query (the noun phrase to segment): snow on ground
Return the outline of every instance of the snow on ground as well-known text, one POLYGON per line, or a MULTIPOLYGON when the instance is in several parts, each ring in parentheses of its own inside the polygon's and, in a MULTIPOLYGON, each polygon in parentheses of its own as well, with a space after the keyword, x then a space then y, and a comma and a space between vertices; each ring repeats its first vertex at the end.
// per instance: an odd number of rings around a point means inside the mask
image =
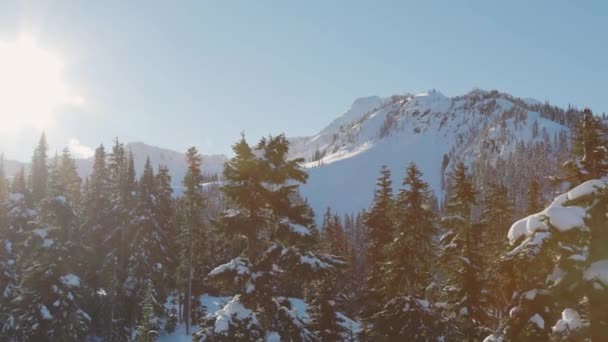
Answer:
MULTIPOLYGON (((252 314, 251 311, 241 305, 231 297, 218 297, 205 294, 199 298, 199 302, 205 309, 208 315, 217 316, 215 328, 221 330, 230 319, 232 314, 236 314, 239 317, 243 318, 245 314, 252 314)), ((185 325, 177 325, 175 332, 169 334, 163 329, 158 339, 158 342, 188 342, 192 341, 192 335, 185 335, 185 325)), ((309 318, 307 304, 303 299, 290 297, 288 300, 291 306, 291 313, 304 322, 308 322, 309 318)), ((337 316, 340 325, 348 331, 351 331, 353 336, 357 335, 361 330, 360 323, 351 319, 342 313, 338 311, 337 316)), ((173 306, 174 297, 170 295, 164 308, 169 309, 173 306)), ((275 341, 276 336, 270 332, 266 337, 266 341, 275 341)), ((192 334, 199 331, 198 325, 193 325, 191 328, 192 334)))

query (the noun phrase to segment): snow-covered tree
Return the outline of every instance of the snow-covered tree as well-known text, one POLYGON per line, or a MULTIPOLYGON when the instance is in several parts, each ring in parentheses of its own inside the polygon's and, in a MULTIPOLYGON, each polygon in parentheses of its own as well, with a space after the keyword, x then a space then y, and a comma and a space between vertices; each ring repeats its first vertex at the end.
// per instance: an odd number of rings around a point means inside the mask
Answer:
POLYGON ((137 327, 137 335, 135 341, 138 342, 155 342, 159 332, 159 327, 158 320, 155 313, 155 303, 153 286, 151 281, 146 281, 144 300, 141 306, 141 310, 137 327))
POLYGON ((599 117, 595 116, 589 109, 585 109, 581 118, 574 128, 574 136, 572 144, 572 151, 573 159, 566 161, 563 165, 563 176, 556 180, 567 182, 571 188, 585 181, 602 177, 608 172, 608 152, 607 145, 608 141, 606 137, 607 130, 606 127, 599 117))
POLYGON ((392 212, 393 206, 391 172, 386 166, 382 166, 376 185, 376 190, 373 203, 370 210, 364 217, 364 222, 366 229, 366 244, 365 253, 368 269, 364 284, 364 298, 365 306, 364 315, 368 324, 367 330, 373 329, 370 317, 378 310, 385 298, 384 278, 383 269, 387 260, 386 248, 393 239, 393 227, 392 212))
POLYGON ((482 232, 481 225, 472 223, 471 209, 475 203, 475 192, 466 168, 463 163, 458 163, 451 176, 450 196, 447 200, 445 207, 446 214, 441 220, 444 232, 441 238, 441 250, 439 260, 439 265, 444 271, 447 277, 444 289, 445 299, 452 311, 462 320, 461 328, 465 338, 471 340, 481 336, 484 321, 486 320, 485 303, 483 291, 484 283, 483 277, 482 232))
POLYGON ((77 234, 78 225, 76 215, 65 195, 54 195, 42 200, 39 213, 26 232, 26 238, 20 259, 21 278, 20 295, 14 299, 16 323, 15 328, 24 340, 41 340, 75 341, 82 340, 89 330, 90 316, 83 309, 84 298, 88 293, 88 289, 81 279, 83 264, 82 256, 84 252, 77 234))
POLYGON ((608 247, 608 199, 605 180, 590 180, 557 197, 545 210, 515 222, 509 230, 508 237, 513 248, 505 255, 503 269, 513 280, 511 287, 513 300, 508 319, 495 336, 505 336, 508 340, 525 341, 554 339, 562 341, 581 340, 603 340, 608 333, 608 247))
POLYGON ((254 150, 243 138, 232 147, 236 155, 226 164, 224 169, 225 183, 222 190, 234 206, 222 214, 218 226, 229 236, 244 236, 248 243, 243 255, 213 269, 209 274, 209 278, 229 288, 235 289, 237 293, 227 305, 216 313, 201 320, 201 331, 195 335, 201 341, 248 341, 280 336, 282 340, 309 340, 314 336, 294 313, 294 308, 281 291, 284 278, 298 278, 303 283, 319 278, 331 272, 344 262, 334 256, 317 254, 310 251, 314 241, 311 212, 306 204, 294 201, 299 184, 306 181, 307 175, 300 167, 301 160, 287 160, 288 142, 284 135, 262 139, 254 150))
POLYGON ((48 168, 47 164, 48 152, 48 146, 45 133, 42 133, 32 158, 32 162, 30 174, 30 178, 32 202, 36 205, 46 196, 48 177, 48 168))

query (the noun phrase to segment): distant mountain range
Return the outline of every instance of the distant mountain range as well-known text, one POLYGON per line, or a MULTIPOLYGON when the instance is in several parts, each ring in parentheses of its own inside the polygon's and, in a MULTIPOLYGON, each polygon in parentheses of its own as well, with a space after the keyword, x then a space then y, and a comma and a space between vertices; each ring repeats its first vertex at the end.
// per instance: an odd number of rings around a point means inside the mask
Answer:
MULTIPOLYGON (((373 198, 375 182, 381 165, 386 165, 393 171, 394 187, 398 188, 408 162, 417 162, 434 192, 439 196, 443 195, 442 181, 455 160, 470 161, 481 156, 490 160, 507 156, 515 149, 518 142, 527 143, 538 140, 547 135, 551 137, 570 129, 543 114, 543 104, 535 100, 517 98, 507 94, 494 91, 474 90, 462 96, 447 97, 437 91, 396 95, 387 98, 375 97, 358 98, 350 108, 317 134, 309 137, 291 137, 291 157, 304 158, 310 177, 308 183, 300 189, 319 217, 328 205, 338 213, 350 213, 368 207, 373 198)), ((142 170, 147 155, 154 165, 163 164, 169 166, 175 187, 179 187, 185 173, 185 157, 183 153, 157 147, 138 142, 126 144, 126 148, 134 153, 138 173, 142 170)), ((203 170, 206 175, 220 174, 227 157, 222 155, 204 155, 203 160, 203 170)), ((77 164, 82 178, 90 175, 93 159, 78 159, 77 164)), ((7 160, 6 167, 9 175, 13 174, 24 164, 7 160)))

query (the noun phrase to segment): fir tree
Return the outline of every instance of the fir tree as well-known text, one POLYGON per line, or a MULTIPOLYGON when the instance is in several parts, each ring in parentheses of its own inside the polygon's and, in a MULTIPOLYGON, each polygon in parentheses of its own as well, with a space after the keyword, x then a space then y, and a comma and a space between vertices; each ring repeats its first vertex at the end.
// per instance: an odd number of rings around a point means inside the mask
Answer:
POLYGON ((236 155, 225 165, 224 174, 226 180, 222 190, 234 206, 223 214, 217 224, 226 234, 246 236, 247 247, 243 255, 213 269, 209 274, 210 279, 236 290, 238 294, 221 310, 201 321, 201 330, 197 335, 199 340, 228 341, 255 340, 277 335, 286 340, 309 340, 313 336, 301 320, 289 313, 293 308, 282 292, 285 278, 296 278, 303 282, 322 278, 344 262, 333 256, 316 254, 310 250, 315 242, 311 213, 305 202, 295 202, 298 184, 306 181, 307 175, 300 167, 301 159, 287 160, 288 142, 284 135, 261 140, 255 148, 256 154, 243 138, 232 147, 236 155), (233 310, 238 310, 238 315, 232 315, 233 310))
MULTIPOLYGON (((193 277, 198 275, 193 274, 194 240, 200 233, 202 226, 201 211, 203 207, 204 200, 202 190, 202 184, 203 180, 201 171, 202 159, 195 146, 187 150, 186 158, 188 167, 183 182, 185 188, 184 197, 185 212, 186 218, 185 222, 186 226, 184 231, 186 246, 185 245, 187 263, 186 270, 185 309, 184 319, 186 324, 186 333, 190 334, 191 315, 193 310, 192 306, 192 285, 193 277)), ((205 246, 196 246, 203 248, 205 246)))
POLYGON ((396 204, 396 237, 390 244, 388 250, 388 257, 389 263, 385 269, 389 279, 388 290, 392 295, 406 294, 411 295, 422 295, 421 291, 427 286, 431 278, 431 269, 436 253, 436 249, 433 240, 437 230, 434 224, 434 214, 431 209, 428 184, 421 179, 422 173, 415 164, 411 163, 408 167, 403 182, 404 188, 400 190, 396 204))
POLYGON ((137 201, 137 205, 134 211, 134 219, 131 226, 134 231, 130 234, 129 261, 125 286, 128 296, 138 303, 144 302, 146 296, 152 296, 153 302, 164 302, 167 295, 165 287, 167 275, 166 273, 167 237, 159 221, 157 188, 156 179, 149 158, 145 162, 143 173, 138 184, 139 188, 137 201), (146 289, 147 285, 151 289, 146 289))
POLYGON ((32 193, 32 201, 36 206, 46 195, 47 190, 48 174, 47 160, 48 146, 45 134, 43 133, 34 152, 32 159, 30 178, 31 189, 32 193))
POLYGON ((147 281, 144 299, 141 310, 140 317, 138 321, 136 342, 152 342, 156 341, 159 332, 158 329, 158 324, 155 313, 155 305, 153 285, 151 281, 147 281))
POLYGON ((342 340, 342 335, 346 333, 339 324, 337 315, 335 292, 333 284, 335 279, 328 278, 318 281, 313 284, 313 292, 312 297, 309 301, 308 311, 310 319, 309 327, 319 341, 337 341, 342 340))
POLYGON ((101 294, 90 299, 88 305, 90 309, 92 320, 92 326, 94 333, 100 336, 105 336, 112 329, 111 318, 111 304, 108 292, 113 295, 112 288, 114 265, 114 257, 107 257, 110 253, 111 248, 107 240, 111 235, 114 228, 114 222, 111 204, 110 181, 109 171, 106 162, 106 155, 104 146, 100 145, 94 152, 92 172, 88 179, 83 195, 82 224, 83 240, 90 250, 87 254, 85 279, 94 291, 101 294))
MULTIPOLYGON (((387 260, 386 247, 393 239, 393 231, 392 210, 393 204, 391 175, 390 171, 386 166, 382 166, 381 172, 376 184, 376 189, 374 201, 370 210, 364 217, 364 224, 366 228, 366 244, 365 253, 368 269, 364 285, 365 290, 364 299, 366 308, 364 313, 367 322, 371 324, 370 320, 373 313, 377 311, 384 300, 385 292, 384 275, 382 271, 387 260)), ((368 330, 374 328, 368 326, 368 330)))
POLYGON ((387 249, 387 261, 382 271, 385 281, 384 296, 386 300, 377 312, 371 316, 372 328, 367 331, 365 337, 371 340, 393 341, 406 339, 415 340, 425 340, 436 339, 446 334, 446 323, 441 317, 440 311, 433 303, 423 299, 424 291, 431 279, 431 269, 436 253, 433 239, 436 233, 434 222, 434 214, 430 208, 428 184, 421 180, 422 174, 414 163, 408 166, 403 183, 405 187, 400 190, 395 206, 395 216, 396 236, 387 249))
POLYGON ((606 128, 599 118, 594 116, 590 109, 585 109, 581 119, 576 125, 574 129, 574 136, 572 144, 572 149, 573 159, 570 160, 563 164, 563 177, 556 179, 556 181, 566 181, 571 188, 585 181, 602 177, 608 172, 608 155, 606 135, 606 128))
POLYGON ((486 313, 484 309, 483 282, 483 268, 481 248, 481 238, 482 230, 480 225, 472 223, 471 211, 474 204, 476 195, 464 164, 462 162, 457 164, 451 176, 450 196, 446 203, 446 214, 441 221, 444 231, 441 241, 442 248, 439 259, 440 267, 446 272, 447 276, 445 287, 445 298, 451 310, 457 314, 462 320, 462 331, 466 340, 473 340, 481 336, 482 325, 486 318, 486 313))
POLYGON ((48 197, 41 202, 41 208, 35 220, 27 231, 21 258, 22 277, 21 282, 21 293, 15 300, 17 322, 15 327, 25 340, 35 340, 44 341, 48 340, 71 341, 82 340, 89 330, 90 316, 83 309, 84 298, 88 293, 87 285, 81 282, 83 249, 77 234, 78 221, 70 203, 63 194, 48 197))
POLYGON ((542 196, 540 190, 540 183, 536 180, 532 180, 529 186, 526 211, 526 214, 530 215, 538 212, 542 209, 541 204, 542 196))
POLYGON ((547 209, 515 222, 507 235, 513 248, 505 254, 501 269, 507 277, 512 278, 511 287, 512 307, 507 318, 495 337, 505 337, 509 340, 525 341, 548 340, 565 341, 602 340, 608 333, 608 286, 605 277, 608 260, 608 233, 607 226, 608 198, 605 181, 591 180, 578 186, 568 193, 558 196, 547 209))

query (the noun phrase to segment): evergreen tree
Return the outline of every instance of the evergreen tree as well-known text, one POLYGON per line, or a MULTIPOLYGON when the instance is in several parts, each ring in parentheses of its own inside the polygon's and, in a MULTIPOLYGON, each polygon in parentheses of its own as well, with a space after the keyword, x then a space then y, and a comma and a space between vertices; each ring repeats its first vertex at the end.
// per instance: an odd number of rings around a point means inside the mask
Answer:
POLYGON ((436 233, 434 222, 434 214, 430 206, 428 184, 421 180, 422 174, 415 164, 411 163, 407 169, 405 178, 403 182, 404 188, 400 190, 395 206, 395 224, 396 236, 387 247, 387 261, 383 269, 385 301, 378 311, 371 316, 372 327, 366 333, 366 339, 382 341, 411 340, 432 340, 446 335, 447 324, 441 316, 440 310, 431 302, 423 299, 424 291, 431 279, 431 269, 436 253, 433 239, 436 233))
POLYGON ((32 159, 30 178, 31 189, 32 193, 32 201, 36 206, 46 195, 47 190, 48 174, 47 158, 48 150, 48 146, 45 134, 43 133, 34 152, 32 159))
POLYGON ((441 241, 440 266, 445 272, 447 277, 444 289, 446 301, 450 309, 462 319, 462 330, 465 340, 473 340, 481 336, 483 324, 486 320, 486 313, 484 309, 483 282, 483 269, 481 245, 482 241, 481 237, 482 231, 480 225, 472 223, 471 211, 474 204, 476 195, 464 164, 461 162, 456 165, 450 180, 451 186, 449 190, 450 196, 446 202, 446 214, 441 221, 444 231, 441 241))
POLYGON ((606 135, 606 128, 599 118, 594 116, 590 109, 585 109, 581 119, 576 125, 574 129, 574 136, 572 144, 572 149, 573 159, 572 159, 563 164, 564 176, 556 181, 566 181, 571 188, 585 181, 602 177, 608 172, 608 155, 606 135))
POLYGON ((180 247, 177 245, 179 232, 174 217, 174 211, 173 190, 171 186, 171 178, 168 167, 160 165, 156 177, 156 218, 162 233, 165 237, 163 250, 159 251, 162 265, 167 277, 163 286, 165 289, 164 293, 168 293, 169 289, 175 289, 176 285, 174 277, 178 258, 175 252, 180 247))
POLYGON ((147 296, 152 296, 152 301, 162 303, 166 301, 167 294, 164 287, 167 277, 166 268, 167 242, 168 238, 159 221, 157 184, 149 158, 145 162, 143 173, 139 182, 137 205, 134 211, 134 219, 131 226, 134 231, 130 233, 129 260, 125 285, 126 293, 136 303, 141 303, 145 301, 147 296))
POLYGON ((508 230, 513 218, 513 205, 509 197, 507 188, 503 185, 491 183, 486 185, 484 196, 482 202, 482 210, 480 220, 483 225, 484 232, 483 237, 484 241, 484 245, 488 246, 485 254, 490 260, 494 260, 498 254, 506 247, 506 243, 504 239, 505 234, 508 230))
POLYGON ((431 270, 436 254, 436 249, 433 240, 437 230, 434 224, 435 215, 431 209, 428 184, 421 179, 422 173, 415 164, 411 163, 408 167, 403 182, 404 188, 400 190, 396 204, 396 237, 390 244, 388 250, 388 257, 389 263, 385 269, 388 277, 388 292, 392 295, 422 295, 421 291, 429 284, 431 277, 431 270))
POLYGON ((134 303, 137 300, 127 295, 131 293, 125 286, 128 280, 129 244, 132 233, 132 222, 131 218, 134 212, 137 186, 135 179, 134 160, 132 154, 125 151, 123 144, 116 139, 108 158, 108 171, 110 183, 110 205, 111 209, 110 216, 110 225, 111 229, 102 241, 106 242, 106 254, 104 259, 107 263, 107 273, 111 275, 109 283, 110 295, 109 321, 110 325, 108 332, 110 341, 121 340, 127 338, 130 328, 135 322, 137 311, 134 303), (121 302, 131 304, 118 306, 121 302))
POLYGON ((310 319, 309 327, 319 341, 337 341, 342 340, 343 335, 346 333, 339 324, 336 309, 336 301, 333 283, 335 279, 328 278, 318 281, 313 284, 313 294, 309 301, 308 311, 310 319))
POLYGON ((384 275, 382 270, 386 262, 386 247, 393 239, 393 224, 391 217, 393 204, 391 175, 390 170, 383 165, 376 185, 376 189, 374 201, 371 210, 364 216, 364 224, 366 228, 366 259, 368 266, 368 271, 365 281, 365 293, 366 317, 370 318, 371 314, 376 311, 383 301, 385 292, 384 285, 384 275))
POLYGON ((530 183, 528 193, 526 212, 527 216, 538 212, 543 208, 541 206, 542 196, 540 188, 540 185, 538 181, 533 179, 530 183))
POLYGON ((156 341, 158 334, 158 322, 155 315, 155 311, 154 302, 155 304, 153 286, 151 282, 147 280, 144 299, 137 328, 137 336, 135 340, 137 342, 152 342, 156 341))
POLYGON ((9 184, 7 178, 6 179, 4 160, 4 154, 0 154, 0 204, 5 202, 8 198, 9 190, 9 184))
POLYGON ((14 301, 17 322, 15 328, 22 336, 23 340, 50 341, 81 341, 89 331, 90 317, 83 309, 84 298, 88 293, 88 287, 81 281, 83 249, 77 234, 78 221, 70 203, 62 193, 45 198, 40 204, 40 211, 26 233, 27 237, 20 257, 22 274, 20 289, 21 293, 14 301))
POLYGON ((526 341, 548 340, 565 341, 602 340, 608 333, 608 284, 605 276, 608 263, 608 223, 606 214, 608 210, 608 195, 605 181, 590 180, 557 197, 547 209, 515 222, 509 231, 508 237, 513 248, 504 255, 504 262, 501 269, 512 281, 510 285, 512 302, 510 313, 494 338, 505 337, 509 340, 526 341))
POLYGON ((201 331, 196 335, 200 341, 247 341, 279 336, 285 340, 310 340, 314 335, 306 328, 301 320, 290 313, 293 308, 283 292, 285 279, 297 279, 302 283, 325 277, 344 262, 333 256, 314 253, 310 249, 315 243, 311 213, 305 202, 295 202, 298 184, 306 181, 307 175, 300 167, 301 159, 287 160, 288 142, 284 135, 261 140, 254 151, 243 138, 232 147, 236 155, 224 167, 225 184, 222 190, 234 206, 221 215, 218 225, 226 234, 246 236, 247 246, 243 255, 213 269, 209 274, 210 279, 221 283, 227 288, 233 288, 237 293, 227 305, 215 314, 201 319, 201 331), (232 314, 236 309, 239 314, 232 314))
MULTIPOLYGON (((193 277, 198 275, 193 274, 194 240, 200 233, 202 226, 201 212, 204 204, 204 199, 202 189, 202 184, 203 180, 201 170, 202 162, 202 158, 195 147, 190 147, 186 154, 187 166, 187 172, 184 178, 183 183, 185 190, 184 194, 185 218, 185 222, 186 226, 184 230, 185 240, 186 262, 186 273, 185 306, 185 313, 184 318, 186 325, 186 333, 189 334, 192 314, 192 285, 193 277)), ((199 243, 204 241, 195 241, 199 243)))
POLYGON ((114 223, 111 202, 111 188, 109 171, 106 162, 106 154, 104 146, 100 145, 94 152, 92 172, 88 179, 83 195, 82 224, 83 240, 90 250, 87 254, 85 280, 95 292, 101 294, 90 299, 88 305, 91 314, 93 332, 99 336, 106 336, 111 329, 111 304, 107 296, 108 292, 112 293, 112 288, 114 265, 114 257, 109 256, 111 248, 107 240, 111 235, 114 229, 114 223))
POLYGON ((15 326, 16 322, 14 299, 18 297, 20 292, 20 281, 18 263, 18 258, 20 254, 21 246, 24 240, 27 227, 27 223, 33 219, 34 211, 28 207, 26 200, 26 193, 23 168, 14 180, 14 185, 9 193, 0 203, 0 253, 0 335, 8 340, 18 338, 18 331, 15 326))
POLYGON ((11 192, 13 193, 17 193, 22 194, 25 198, 30 197, 29 194, 26 184, 25 175, 25 168, 21 167, 19 172, 14 176, 13 181, 11 185, 11 192))

